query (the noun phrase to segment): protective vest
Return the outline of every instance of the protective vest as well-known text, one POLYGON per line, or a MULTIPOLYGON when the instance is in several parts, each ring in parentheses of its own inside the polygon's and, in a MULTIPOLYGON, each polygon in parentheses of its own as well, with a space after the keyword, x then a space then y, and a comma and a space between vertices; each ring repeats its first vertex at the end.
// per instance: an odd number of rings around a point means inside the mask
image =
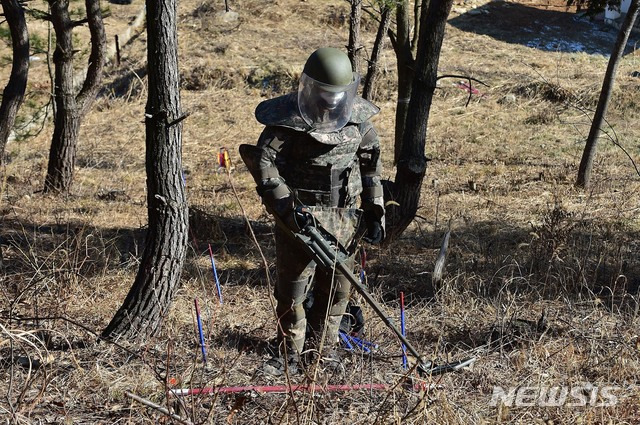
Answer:
POLYGON ((264 151, 262 155, 268 157, 269 161, 262 161, 258 168, 264 171, 273 166, 300 203, 311 206, 315 205, 350 208, 354 207, 363 189, 361 168, 367 176, 376 171, 379 151, 377 138, 368 119, 380 111, 373 104, 361 98, 356 99, 349 123, 339 131, 330 133, 321 133, 313 131, 298 113, 295 93, 262 102, 256 109, 256 119, 267 126, 256 145, 264 151))
POLYGON ((257 190, 268 210, 283 217, 296 205, 351 209, 356 208, 360 196, 362 210, 372 212, 375 218, 384 226, 384 203, 380 176, 381 168, 379 142, 376 133, 368 119, 379 111, 377 107, 362 98, 356 98, 349 123, 339 131, 328 133, 315 132, 298 114, 296 93, 261 102, 256 109, 256 119, 266 126, 256 145, 240 145, 240 153, 257 184, 257 190))

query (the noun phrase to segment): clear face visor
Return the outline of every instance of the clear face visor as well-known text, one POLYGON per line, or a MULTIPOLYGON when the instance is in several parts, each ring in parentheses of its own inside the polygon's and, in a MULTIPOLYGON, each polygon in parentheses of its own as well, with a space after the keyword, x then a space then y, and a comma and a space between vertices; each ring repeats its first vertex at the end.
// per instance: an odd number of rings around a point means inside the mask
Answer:
POLYGON ((353 73, 353 82, 345 86, 337 86, 325 84, 315 80, 303 73, 300 79, 298 94, 298 106, 302 117, 308 125, 312 127, 315 132, 327 133, 339 130, 345 126, 350 118, 353 104, 357 91, 360 79, 358 73, 353 73))

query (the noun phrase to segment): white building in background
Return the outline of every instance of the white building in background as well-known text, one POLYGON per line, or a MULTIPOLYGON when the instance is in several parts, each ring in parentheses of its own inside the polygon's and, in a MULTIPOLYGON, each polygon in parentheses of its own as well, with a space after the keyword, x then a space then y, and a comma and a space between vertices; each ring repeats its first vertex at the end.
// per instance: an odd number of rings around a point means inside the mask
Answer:
POLYGON ((615 7, 607 7, 605 10, 605 21, 611 21, 619 18, 622 13, 627 13, 630 6, 631 0, 622 0, 619 8, 615 7))

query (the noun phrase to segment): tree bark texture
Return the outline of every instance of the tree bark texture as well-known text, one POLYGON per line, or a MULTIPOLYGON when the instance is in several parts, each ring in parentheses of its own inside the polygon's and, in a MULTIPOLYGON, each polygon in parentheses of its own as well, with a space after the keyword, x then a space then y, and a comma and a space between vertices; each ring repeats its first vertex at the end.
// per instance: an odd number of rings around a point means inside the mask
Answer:
POLYGON ((415 217, 419 204, 421 187, 426 171, 427 160, 425 154, 428 119, 433 96, 437 81, 437 72, 439 57, 444 36, 446 22, 454 0, 432 0, 428 9, 423 9, 421 19, 421 30, 419 38, 414 77, 412 84, 412 95, 409 105, 403 139, 402 148, 399 156, 394 184, 391 189, 393 200, 400 204, 400 207, 388 207, 387 212, 387 242, 391 242, 396 237, 403 232, 415 217))
POLYGON ((611 55, 609 60, 594 117, 592 122, 579 167, 578 175, 576 183, 576 187, 588 188, 590 183, 594 159, 596 154, 598 137, 608 108, 614 83, 618 65, 622 56, 630 34, 639 13, 639 4, 640 0, 632 0, 626 16, 620 29, 611 55))
POLYGON ((395 122, 394 164, 397 164, 402 147, 406 118, 410 100, 413 75, 414 63, 410 34, 409 4, 409 0, 403 0, 398 2, 396 9, 397 31, 396 39, 391 38, 396 56, 398 79, 397 103, 395 122))
POLYGON ((391 19, 391 7, 385 4, 382 10, 380 24, 379 24, 371 55, 368 62, 367 70, 367 74, 364 82, 363 93, 362 97, 368 100, 372 100, 374 84, 378 73, 378 62, 384 46, 384 40, 388 31, 391 19))
POLYGON ((359 72, 360 67, 358 55, 360 47, 360 27, 362 11, 362 0, 351 0, 350 24, 349 28, 348 55, 352 65, 352 70, 355 72, 359 72))
POLYGON ((109 338, 143 339, 157 333, 178 288, 187 245, 188 215, 186 198, 182 177, 182 112, 180 102, 177 50, 176 0, 147 0, 147 28, 148 40, 147 51, 149 87, 146 109, 146 160, 148 213, 149 223, 144 251, 139 269, 133 285, 124 302, 104 331, 103 336, 109 338))
POLYGON ((429 7, 430 1, 428 0, 413 0, 414 4, 414 25, 413 34, 411 42, 412 50, 412 55, 416 56, 417 44, 417 40, 420 33, 420 29, 421 17, 422 15, 421 10, 425 10, 429 7))
POLYGON ((56 110, 53 136, 49 156, 48 168, 44 186, 44 192, 63 193, 69 191, 73 178, 78 138, 81 121, 89 110, 95 99, 99 89, 106 55, 106 36, 102 19, 99 0, 85 0, 89 28, 91 36, 91 50, 87 74, 82 87, 77 95, 73 82, 74 78, 73 61, 73 29, 76 24, 71 20, 68 8, 69 0, 50 0, 52 22, 56 37, 56 46, 53 56, 55 71, 54 81, 55 89, 54 101, 56 110))
POLYGON ((15 0, 2 0, 3 13, 8 23, 11 35, 13 56, 11 72, 8 83, 3 92, 2 101, 0 105, 0 165, 3 165, 6 144, 14 124, 17 113, 19 108, 22 103, 26 89, 29 66, 29 40, 27 27, 23 7, 15 0))

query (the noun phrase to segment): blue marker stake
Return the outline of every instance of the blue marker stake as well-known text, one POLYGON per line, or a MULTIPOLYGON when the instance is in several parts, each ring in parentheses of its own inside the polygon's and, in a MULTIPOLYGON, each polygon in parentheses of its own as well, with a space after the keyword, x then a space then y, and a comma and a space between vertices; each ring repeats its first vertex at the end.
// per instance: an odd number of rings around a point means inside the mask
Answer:
POLYGON ((362 351, 366 354, 369 354, 371 351, 368 346, 362 343, 362 341, 350 335, 347 336, 352 344, 356 346, 362 351))
POLYGON ((372 348, 373 349, 377 349, 379 348, 377 344, 352 336, 350 336, 351 340, 354 342, 364 350, 367 352, 370 352, 372 348))
MULTIPOLYGON (((400 313, 401 331, 402 335, 406 337, 405 323, 405 319, 404 298, 404 294, 401 290, 400 295, 400 313)), ((408 368, 408 362, 406 354, 406 348, 403 342, 402 347, 402 354, 403 368, 406 369, 408 368)))
POLYGON ((349 337, 344 333, 345 332, 339 331, 339 335, 345 344, 347 348, 347 349, 352 350, 354 349, 349 340, 349 337))
POLYGON ((201 350, 203 357, 203 361, 205 364, 207 360, 206 357, 206 352, 204 336, 201 319, 199 306, 197 300, 197 298, 194 298, 194 303, 196 311, 196 316, 198 328, 201 350))
POLYGON ((208 244, 208 246, 210 257, 212 269, 214 280, 216 285, 219 298, 220 304, 223 304, 223 301, 221 288, 216 268, 213 254, 212 249, 210 244, 208 244))
POLYGON ((379 348, 378 344, 368 341, 357 338, 352 336, 351 338, 359 344, 370 347, 374 349, 378 349, 379 348))

